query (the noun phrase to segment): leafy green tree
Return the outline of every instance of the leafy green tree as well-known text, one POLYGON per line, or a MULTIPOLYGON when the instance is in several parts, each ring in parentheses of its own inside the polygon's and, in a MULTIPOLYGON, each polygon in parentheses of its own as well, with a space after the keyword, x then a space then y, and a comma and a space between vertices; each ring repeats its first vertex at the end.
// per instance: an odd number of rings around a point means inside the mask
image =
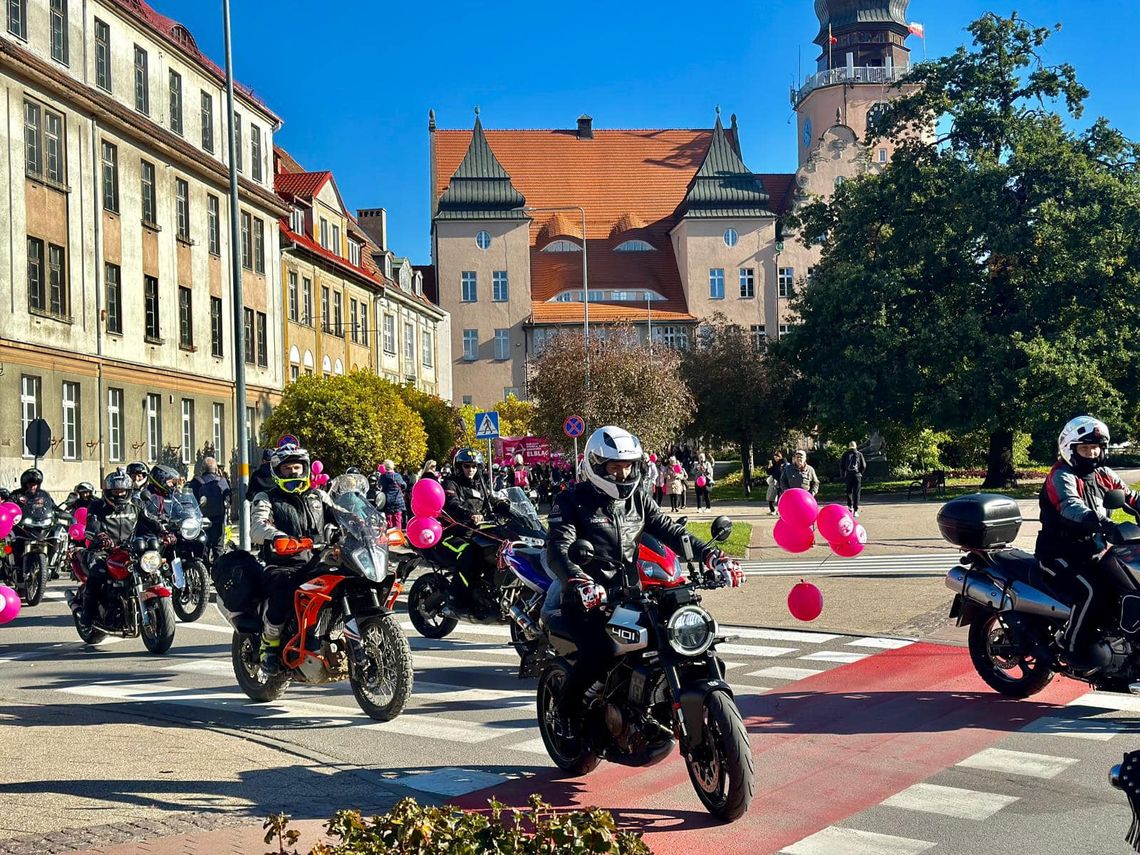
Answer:
POLYGON ((330 474, 340 474, 353 465, 368 473, 388 457, 399 466, 419 466, 425 457, 427 436, 422 418, 405 403, 399 387, 370 372, 356 370, 346 375, 327 377, 303 376, 287 386, 281 401, 261 428, 261 445, 272 446, 276 437, 286 434, 295 435, 315 459, 320 459, 330 474))
POLYGON ((906 80, 918 88, 895 101, 873 125, 871 135, 894 135, 900 144, 888 169, 842 184, 829 202, 812 202, 792 223, 806 239, 823 245, 822 262, 793 306, 803 321, 781 344, 803 375, 812 414, 824 427, 876 428, 890 423, 912 430, 987 431, 987 487, 1004 487, 1012 479, 1014 434, 1059 425, 1080 412, 1094 412, 1123 434, 1132 431, 1140 388, 1140 350, 1131 346, 1140 330, 1140 148, 1100 119, 1083 131, 1067 130, 1058 105, 1076 120, 1087 94, 1069 65, 1047 66, 1039 55, 1052 31, 988 13, 970 25, 974 47, 916 67, 906 80))
POLYGON ((459 440, 459 414, 451 404, 435 396, 418 390, 413 385, 407 384, 400 387, 400 394, 406 404, 421 417, 426 432, 427 444, 426 456, 438 460, 444 460, 459 440))

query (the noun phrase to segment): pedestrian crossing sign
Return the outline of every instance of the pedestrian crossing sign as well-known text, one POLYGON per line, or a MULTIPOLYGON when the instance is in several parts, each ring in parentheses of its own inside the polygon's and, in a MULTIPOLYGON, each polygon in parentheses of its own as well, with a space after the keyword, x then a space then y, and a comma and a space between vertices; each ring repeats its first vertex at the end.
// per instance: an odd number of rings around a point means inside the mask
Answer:
POLYGON ((476 438, 482 440, 489 440, 499 438, 499 413, 492 411, 486 412, 476 413, 475 418, 476 434, 476 438))

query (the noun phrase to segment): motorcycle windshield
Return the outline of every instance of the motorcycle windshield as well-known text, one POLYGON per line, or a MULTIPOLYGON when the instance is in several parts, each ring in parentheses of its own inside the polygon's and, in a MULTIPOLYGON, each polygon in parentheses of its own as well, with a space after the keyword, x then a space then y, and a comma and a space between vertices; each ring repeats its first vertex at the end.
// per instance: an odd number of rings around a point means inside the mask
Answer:
POLYGON ((54 504, 49 501, 44 502, 33 505, 24 512, 22 524, 26 526, 30 526, 38 528, 46 527, 50 525, 54 522, 54 513, 55 509, 54 504))
POLYGON ((510 514, 515 522, 520 534, 541 537, 546 536, 546 529, 541 520, 537 510, 523 489, 519 487, 510 487, 506 492, 506 497, 510 504, 510 514))
POLYGON ((348 566, 368 580, 375 582, 381 582, 387 574, 387 530, 385 518, 361 496, 353 491, 336 496, 332 505, 333 513, 342 536, 341 549, 348 566))

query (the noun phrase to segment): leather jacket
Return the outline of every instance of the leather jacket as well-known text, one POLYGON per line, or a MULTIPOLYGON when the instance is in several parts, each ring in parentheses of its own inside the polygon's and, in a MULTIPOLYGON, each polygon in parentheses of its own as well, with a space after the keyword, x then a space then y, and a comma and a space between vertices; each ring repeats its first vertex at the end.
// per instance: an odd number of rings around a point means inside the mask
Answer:
POLYGON ((322 539, 325 524, 336 522, 327 497, 321 490, 311 489, 302 494, 288 493, 275 487, 269 491, 257 494, 254 498, 251 510, 251 544, 261 547, 260 558, 266 565, 297 567, 307 564, 313 559, 311 551, 302 552, 294 556, 280 556, 272 550, 272 541, 278 537, 322 539))
POLYGON ((1076 469, 1062 460, 1057 460, 1046 479, 1039 496, 1042 527, 1038 537, 1035 553, 1040 560, 1047 562, 1059 557, 1070 563, 1086 560, 1103 548, 1103 544, 1094 542, 1103 522, 1112 515, 1104 506, 1104 496, 1111 490, 1124 490, 1127 507, 1140 510, 1140 495, 1128 488, 1111 468, 1100 466, 1087 473, 1078 473, 1076 469))
POLYGON ((473 523, 475 514, 486 515, 490 500, 489 492, 483 481, 479 479, 469 480, 458 474, 453 474, 443 481, 445 496, 444 513, 457 522, 468 524, 473 523))
POLYGON ((117 507, 103 499, 99 499, 89 509, 86 531, 88 538, 93 539, 96 535, 105 533, 117 544, 122 544, 133 538, 139 529, 140 509, 134 502, 128 501, 121 507, 117 507))
MULTIPOLYGON (((613 500, 587 482, 581 482, 557 497, 550 513, 546 556, 548 565, 564 584, 572 577, 586 575, 607 588, 613 585, 620 568, 633 564, 643 532, 648 532, 679 553, 685 529, 662 513, 658 505, 641 489, 636 489, 627 500, 613 500), (568 554, 571 545, 579 538, 587 540, 594 546, 595 558, 584 569, 572 561, 568 554)), ((701 540, 691 537, 694 556, 702 562, 717 550, 701 540)))

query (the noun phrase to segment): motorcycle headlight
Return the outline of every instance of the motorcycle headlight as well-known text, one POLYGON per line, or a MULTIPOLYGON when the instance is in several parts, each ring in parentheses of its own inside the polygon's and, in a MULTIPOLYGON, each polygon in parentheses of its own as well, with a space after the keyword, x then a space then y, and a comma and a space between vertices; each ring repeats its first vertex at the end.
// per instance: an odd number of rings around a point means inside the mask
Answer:
POLYGON ((360 547, 350 553, 352 560, 367 578, 373 581, 379 581, 386 575, 386 567, 387 553, 382 550, 365 547, 360 547))
POLYGON ((715 637, 716 629, 716 622, 708 612, 696 605, 689 605, 678 609, 669 619, 666 626, 668 643, 678 654, 690 657, 700 655, 710 647, 715 637))
POLYGON ((162 565, 162 559, 160 554, 156 551, 151 550, 143 553, 140 559, 140 567, 145 571, 152 573, 157 573, 160 569, 162 565))
POLYGON ((201 534, 202 528, 202 523, 201 519, 191 517, 181 521, 180 526, 180 534, 183 539, 192 540, 196 539, 201 534))

